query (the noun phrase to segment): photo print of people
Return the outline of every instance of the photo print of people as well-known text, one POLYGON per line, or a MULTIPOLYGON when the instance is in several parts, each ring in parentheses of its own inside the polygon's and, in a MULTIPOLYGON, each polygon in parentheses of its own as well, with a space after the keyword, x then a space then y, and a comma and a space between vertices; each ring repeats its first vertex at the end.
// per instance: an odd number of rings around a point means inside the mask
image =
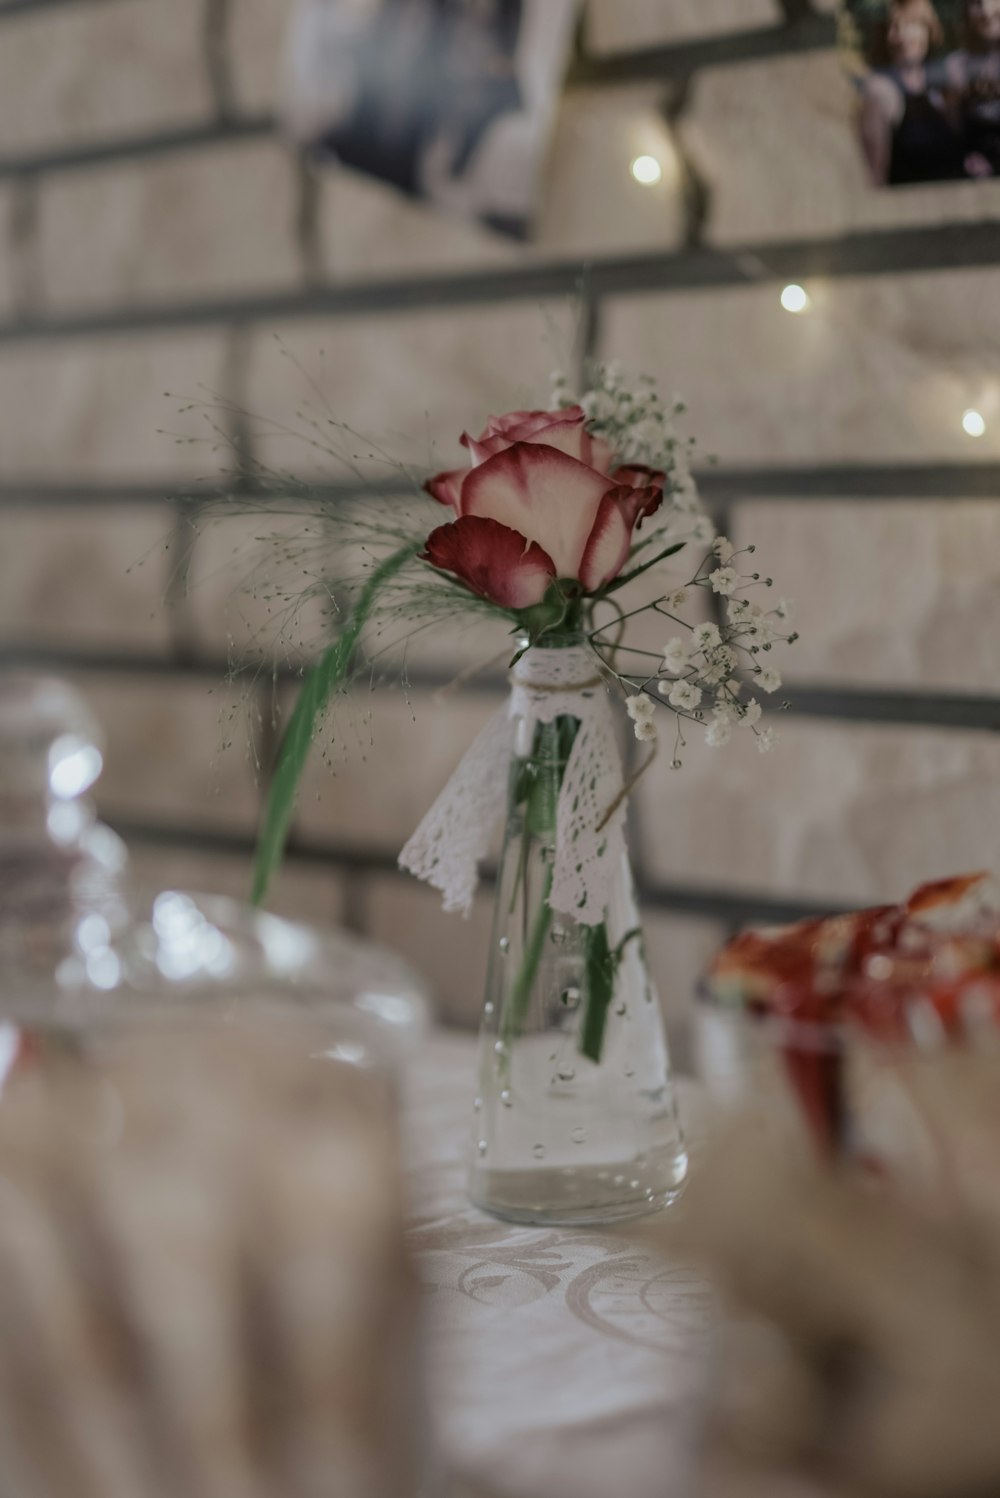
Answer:
POLYGON ((858 91, 857 128, 871 178, 879 186, 962 179, 981 179, 1000 175, 1000 0, 842 0, 840 26, 847 62, 858 91))
POLYGON ((317 160, 337 162, 382 180, 445 211, 471 217, 518 238, 527 238, 573 34, 579 0, 300 0, 293 14, 286 55, 283 111, 286 130, 317 160))

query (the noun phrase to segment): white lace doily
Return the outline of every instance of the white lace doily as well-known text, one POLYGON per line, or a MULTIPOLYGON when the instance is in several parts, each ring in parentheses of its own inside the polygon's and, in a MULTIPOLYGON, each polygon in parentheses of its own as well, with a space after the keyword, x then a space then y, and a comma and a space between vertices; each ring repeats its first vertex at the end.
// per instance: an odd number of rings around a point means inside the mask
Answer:
POLYGON ((504 812, 511 755, 530 752, 535 726, 568 715, 580 722, 558 797, 551 908, 584 924, 595 925, 603 919, 614 874, 625 850, 625 805, 621 764, 606 687, 598 674, 593 656, 580 646, 564 649, 526 651, 513 670, 510 700, 484 728, 400 855, 399 865, 442 891, 445 909, 469 912, 478 880, 478 865, 488 852, 493 833, 504 812))

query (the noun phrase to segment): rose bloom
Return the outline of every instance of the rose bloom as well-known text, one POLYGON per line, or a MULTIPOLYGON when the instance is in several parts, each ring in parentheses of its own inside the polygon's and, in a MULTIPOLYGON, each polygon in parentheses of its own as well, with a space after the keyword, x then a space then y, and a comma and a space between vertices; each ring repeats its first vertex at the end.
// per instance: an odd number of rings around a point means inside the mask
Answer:
POLYGON ((664 474, 640 465, 615 467, 611 447, 586 431, 586 417, 578 405, 558 411, 522 411, 491 419, 481 438, 461 437, 470 455, 470 467, 446 472, 428 481, 424 488, 441 504, 452 507, 457 518, 431 532, 423 559, 461 579, 472 591, 507 609, 524 609, 540 603, 553 579, 576 581, 590 594, 618 576, 630 552, 633 530, 661 504, 664 474))

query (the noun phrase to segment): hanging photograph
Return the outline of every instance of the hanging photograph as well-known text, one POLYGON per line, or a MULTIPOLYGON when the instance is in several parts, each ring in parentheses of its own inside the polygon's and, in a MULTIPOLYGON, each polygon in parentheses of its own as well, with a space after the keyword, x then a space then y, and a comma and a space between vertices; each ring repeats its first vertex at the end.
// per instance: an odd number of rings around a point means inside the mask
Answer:
POLYGON ((872 181, 876 186, 897 186, 922 182, 989 178, 1000 174, 1000 0, 842 0, 840 27, 846 59, 858 91, 857 126, 861 146, 872 181))
POLYGON ((300 0, 291 24, 284 91, 285 128, 317 159, 334 161, 379 178, 407 194, 523 238, 529 234, 538 185, 572 38, 577 0, 300 0))

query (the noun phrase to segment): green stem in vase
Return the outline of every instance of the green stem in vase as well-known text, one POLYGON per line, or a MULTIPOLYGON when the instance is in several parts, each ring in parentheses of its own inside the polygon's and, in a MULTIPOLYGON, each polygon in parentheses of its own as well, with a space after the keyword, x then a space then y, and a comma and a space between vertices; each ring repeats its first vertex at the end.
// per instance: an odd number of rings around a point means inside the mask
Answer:
POLYGON ((522 1033, 535 979, 552 923, 553 913, 549 904, 553 878, 553 872, 550 865, 546 870, 542 897, 524 951, 519 971, 505 1002, 501 1025, 501 1038, 507 1045, 522 1033))
POLYGON ((606 924, 602 923, 586 929, 585 940, 586 986, 587 1000, 579 1047, 582 1054, 596 1063, 600 1062, 609 1008, 614 994, 616 963, 609 946, 606 924))

